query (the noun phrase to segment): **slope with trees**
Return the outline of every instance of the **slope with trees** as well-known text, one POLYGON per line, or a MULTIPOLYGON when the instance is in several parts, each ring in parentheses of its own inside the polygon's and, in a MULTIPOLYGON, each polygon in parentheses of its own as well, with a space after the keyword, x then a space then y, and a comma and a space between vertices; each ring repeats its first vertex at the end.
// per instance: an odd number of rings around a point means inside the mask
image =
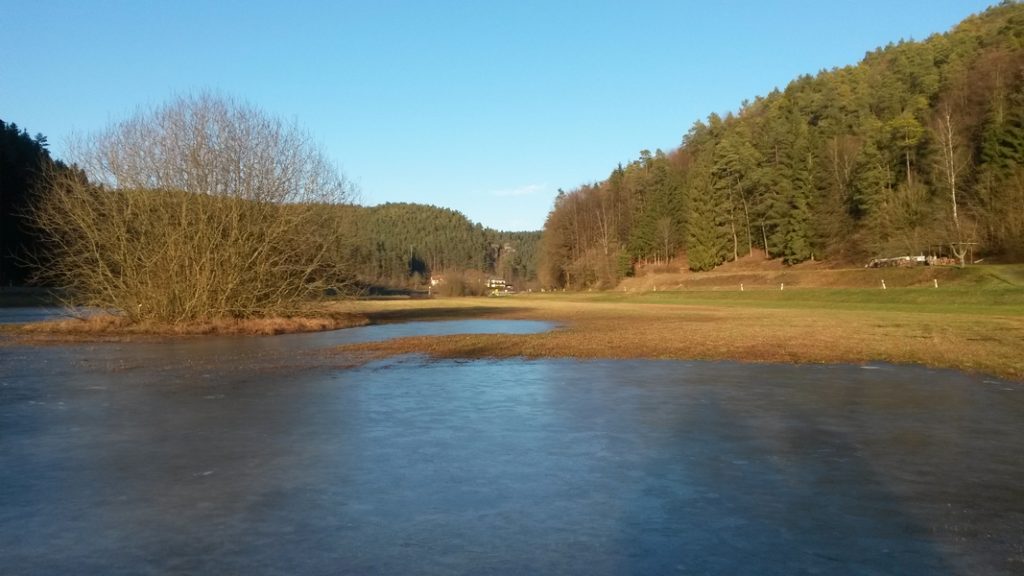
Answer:
POLYGON ((145 111, 71 145, 74 169, 50 158, 43 135, 33 138, 16 126, 3 124, 3 283, 25 283, 32 276, 51 286, 64 288, 76 301, 123 312, 129 319, 176 322, 225 317, 239 318, 291 313, 308 297, 364 287, 420 288, 433 273, 456 277, 470 270, 481 278, 495 274, 519 286, 535 280, 540 232, 501 232, 472 223, 458 211, 420 204, 392 204, 364 208, 351 203, 353 190, 312 145, 304 131, 281 122, 244 103, 202 93, 145 111))
POLYGON ((351 235, 347 237, 354 271, 364 284, 396 288, 422 287, 431 275, 450 274, 472 271, 499 276, 517 285, 534 280, 536 276, 536 249, 540 236, 539 232, 500 232, 473 223, 458 211, 428 205, 404 203, 387 203, 371 207, 350 206, 343 209, 347 214, 345 218, 351 227, 351 235))
POLYGON ((668 153, 643 151, 637 160, 615 169, 605 180, 559 195, 545 225, 540 269, 544 283, 557 286, 610 286, 639 266, 685 254, 691 270, 707 270, 756 250, 790 264, 812 259, 860 260, 873 256, 937 253, 965 260, 969 254, 1024 259, 1024 4, 1008 1, 969 18, 950 31, 919 42, 903 41, 872 51, 859 64, 799 77, 785 88, 743 103, 739 111, 697 122, 684 137, 681 147, 668 153))
POLYGON ((0 286, 23 285, 29 281, 33 271, 32 262, 39 257, 39 232, 32 227, 29 211, 46 186, 45 175, 55 172, 70 173, 71 169, 51 157, 46 137, 39 133, 32 137, 27 130, 14 123, 7 123, 0 119, 0 286))

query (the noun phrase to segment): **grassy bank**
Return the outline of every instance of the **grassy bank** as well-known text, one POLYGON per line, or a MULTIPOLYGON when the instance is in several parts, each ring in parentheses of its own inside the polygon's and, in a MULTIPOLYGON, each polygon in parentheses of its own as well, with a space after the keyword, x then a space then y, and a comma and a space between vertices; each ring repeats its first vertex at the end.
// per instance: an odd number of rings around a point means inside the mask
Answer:
POLYGON ((508 298, 405 299, 347 301, 319 304, 304 317, 191 323, 179 326, 129 325, 111 316, 0 328, 23 341, 118 340, 189 334, 273 334, 405 321, 486 318, 547 320, 560 325, 554 332, 530 335, 472 335, 410 338, 350 346, 341 349, 369 358, 408 353, 461 358, 506 357, 643 358, 727 360, 758 362, 851 363, 874 361, 918 364, 983 373, 1024 381, 1024 266, 981 266, 964 269, 946 269, 937 289, 924 275, 927 269, 887 270, 887 289, 873 286, 878 270, 781 270, 781 274, 800 274, 800 282, 788 284, 785 290, 756 285, 732 286, 732 276, 718 275, 719 286, 641 292, 628 282, 615 292, 523 294, 508 298), (830 287, 835 272, 845 275, 852 286, 830 287))
POLYGON ((785 309, 835 309, 870 312, 905 312, 943 314, 1010 315, 1024 315, 1024 289, 1020 288, 994 285, 982 288, 958 286, 938 288, 911 288, 869 289, 791 288, 784 290, 680 290, 637 293, 610 292, 570 297, 580 301, 722 306, 785 309))
POLYGON ((365 315, 336 311, 331 313, 304 316, 239 319, 222 319, 202 320, 173 324, 144 322, 132 323, 123 317, 109 314, 97 314, 85 317, 75 317, 18 325, 0 325, 0 334, 6 333, 23 343, 40 342, 63 342, 86 341, 92 342, 115 341, 128 341, 179 336, 218 335, 271 335, 332 330, 363 325, 369 323, 365 315))
POLYGON ((792 266, 785 266, 778 260, 766 260, 753 255, 719 266, 713 271, 696 273, 683 270, 647 274, 642 276, 623 280, 617 290, 628 292, 644 292, 658 290, 712 290, 739 291, 741 284, 745 290, 779 290, 781 284, 788 289, 799 288, 881 289, 883 281, 888 288, 934 288, 937 282, 940 288, 954 287, 965 288, 1013 287, 1024 288, 1024 264, 974 265, 963 268, 944 266, 918 266, 902 268, 831 267, 827 262, 808 262, 792 266))
POLYGON ((942 290, 831 290, 817 289, 731 293, 715 291, 522 295, 512 298, 359 303, 360 311, 372 322, 468 318, 511 318, 545 320, 558 323, 562 327, 549 333, 529 335, 473 335, 410 338, 344 347, 340 350, 374 357, 417 352, 444 358, 520 357, 635 358, 730 360, 756 362, 855 363, 874 361, 917 364, 991 374, 1024 381, 1024 290, 993 288, 981 292, 966 288, 942 290))

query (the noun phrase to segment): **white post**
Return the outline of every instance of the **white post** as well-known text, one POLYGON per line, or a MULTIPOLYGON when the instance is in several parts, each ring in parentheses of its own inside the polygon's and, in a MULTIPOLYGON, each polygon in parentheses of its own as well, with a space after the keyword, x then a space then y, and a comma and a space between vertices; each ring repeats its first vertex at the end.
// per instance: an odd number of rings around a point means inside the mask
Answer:
POLYGON ((784 290, 784 283, 780 283, 780 291, 784 290))
POLYGON ((882 279, 881 282, 881 286, 884 291, 886 289, 886 285, 884 279, 882 279))
POLYGON ((740 285, 740 290, 743 291, 744 291, 744 286, 742 282, 740 285))
POLYGON ((935 289, 936 288, 938 288, 938 283, 937 279, 933 279, 935 289))

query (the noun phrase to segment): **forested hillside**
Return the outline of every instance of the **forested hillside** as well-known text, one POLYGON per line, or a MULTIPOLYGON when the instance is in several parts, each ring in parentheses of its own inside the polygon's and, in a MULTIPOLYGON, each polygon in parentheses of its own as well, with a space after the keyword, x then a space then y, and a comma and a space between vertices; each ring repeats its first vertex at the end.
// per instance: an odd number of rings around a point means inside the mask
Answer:
POLYGON ((47 138, 41 134, 31 136, 27 130, 19 127, 16 123, 0 121, 0 286, 25 284, 33 272, 29 262, 38 254, 38 240, 26 214, 42 188, 45 174, 52 169, 67 170, 63 163, 52 159, 47 148, 47 138))
POLYGON ((371 207, 350 206, 342 208, 348 213, 340 221, 354 230, 338 235, 350 242, 352 268, 363 284, 396 287, 410 287, 423 286, 431 274, 453 274, 470 270, 498 276, 517 285, 536 279, 536 264, 540 232, 499 232, 471 222, 462 214, 454 210, 427 205, 403 203, 389 203, 371 207))
MULTIPOLYGON (((498 276, 519 286, 536 280, 540 233, 495 231, 473 223, 457 211, 428 205, 391 203, 372 207, 349 205, 324 206, 318 229, 310 232, 338 251, 332 256, 345 264, 345 274, 363 285, 396 288, 423 287, 432 273, 452 275, 472 271, 482 276, 498 276)), ((47 149, 47 138, 40 133, 33 137, 15 124, 0 122, 0 286, 26 284, 39 269, 32 268, 46 252, 34 230, 29 213, 47 182, 47 173, 53 169, 66 172, 83 183, 88 180, 78 167, 71 172, 61 161, 52 159, 47 149)))
POLYGON ((923 41, 902 41, 868 53, 859 64, 799 77, 785 88, 743 103, 737 112, 697 122, 684 137, 680 148, 667 153, 642 151, 638 160, 615 168, 606 180, 559 195, 545 224, 540 273, 543 283, 555 286, 611 286, 639 264, 669 260, 684 255, 691 270, 706 270, 759 249, 790 264, 816 258, 858 262, 873 256, 940 254, 963 260, 972 256, 1024 259, 1024 4, 1005 2, 923 41))

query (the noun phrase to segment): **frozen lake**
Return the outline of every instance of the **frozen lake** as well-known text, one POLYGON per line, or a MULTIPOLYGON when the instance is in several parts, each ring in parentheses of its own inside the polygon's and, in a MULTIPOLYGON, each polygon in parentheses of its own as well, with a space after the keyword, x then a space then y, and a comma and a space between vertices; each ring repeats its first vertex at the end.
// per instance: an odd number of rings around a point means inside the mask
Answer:
POLYGON ((452 574, 802 574, 1024 574, 1024 385, 946 371, 887 366, 804 366, 662 361, 435 361, 406 357, 355 367, 323 349, 336 344, 425 333, 534 332, 550 328, 540 322, 462 321, 377 326, 326 333, 258 338, 196 338, 156 344, 0 346, 0 566, 9 574, 452 574))

